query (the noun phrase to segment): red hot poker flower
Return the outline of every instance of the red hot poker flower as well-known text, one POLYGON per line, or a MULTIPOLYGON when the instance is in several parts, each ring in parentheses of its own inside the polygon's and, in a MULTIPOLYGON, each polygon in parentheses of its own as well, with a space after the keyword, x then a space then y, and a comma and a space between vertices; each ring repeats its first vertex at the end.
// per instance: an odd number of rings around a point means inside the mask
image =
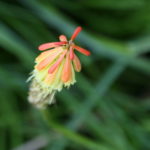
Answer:
POLYGON ((31 77, 32 78, 32 82, 30 87, 29 96, 29 100, 30 102, 35 104, 39 107, 44 107, 48 104, 53 103, 54 99, 54 94, 55 96, 56 91, 60 91, 64 85, 65 86, 68 87, 76 82, 75 77, 75 71, 80 73, 81 68, 81 64, 79 59, 77 55, 76 56, 75 51, 77 51, 87 56, 91 53, 87 50, 76 45, 75 46, 74 40, 82 29, 81 27, 77 27, 74 32, 69 41, 67 39, 65 35, 60 35, 59 38, 60 42, 45 43, 45 44, 40 45, 38 49, 45 52, 43 52, 37 57, 35 61, 36 63, 35 68, 31 77))

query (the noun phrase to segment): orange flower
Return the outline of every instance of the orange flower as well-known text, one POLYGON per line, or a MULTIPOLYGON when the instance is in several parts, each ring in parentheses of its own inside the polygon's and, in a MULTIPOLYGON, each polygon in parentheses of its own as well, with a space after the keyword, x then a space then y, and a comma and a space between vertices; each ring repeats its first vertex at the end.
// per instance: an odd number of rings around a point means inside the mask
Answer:
POLYGON ((64 86, 68 87, 76 82, 75 77, 75 71, 80 73, 81 69, 81 65, 80 61, 78 57, 75 53, 75 50, 87 56, 91 53, 87 50, 78 46, 73 42, 74 40, 82 29, 81 27, 77 27, 74 32, 70 40, 68 42, 65 35, 61 35, 59 36, 60 42, 58 42, 46 43, 39 46, 39 50, 45 52, 43 52, 37 57, 35 61, 36 63, 35 68, 32 74, 31 79, 32 77, 32 82, 30 87, 29 96, 29 100, 31 103, 35 103, 38 107, 43 107, 54 102, 54 96, 56 91, 60 91, 63 87, 64 86))

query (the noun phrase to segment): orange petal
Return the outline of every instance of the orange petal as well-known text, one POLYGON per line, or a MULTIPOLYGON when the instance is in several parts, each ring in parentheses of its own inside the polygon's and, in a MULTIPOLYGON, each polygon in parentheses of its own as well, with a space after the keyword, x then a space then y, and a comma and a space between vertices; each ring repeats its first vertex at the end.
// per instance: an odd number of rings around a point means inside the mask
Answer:
POLYGON ((38 63, 43 60, 47 57, 54 54, 54 53, 58 53, 58 51, 62 51, 62 48, 60 47, 59 47, 46 51, 42 52, 36 59, 36 61, 35 59, 36 63, 38 63))
POLYGON ((66 41, 67 43, 67 39, 65 35, 60 35, 59 38, 60 41, 66 41))
POLYGON ((87 56, 89 56, 91 54, 90 51, 87 50, 76 45, 75 45, 72 47, 81 53, 87 56))
POLYGON ((65 63, 63 69, 62 73, 62 77, 61 78, 64 83, 70 80, 72 76, 71 62, 69 55, 69 52, 68 55, 67 55, 65 63))
POLYGON ((50 53, 51 55, 51 50, 47 50, 49 51, 42 52, 38 57, 36 57, 35 61, 38 62, 44 59, 48 56, 49 56, 50 53))
POLYGON ((49 74, 50 72, 50 74, 54 72, 55 70, 59 65, 63 59, 67 52, 67 50, 65 50, 56 62, 52 65, 48 71, 49 74))
POLYGON ((52 63, 56 58, 57 57, 61 54, 59 53, 62 53, 63 50, 59 51, 58 51, 47 57, 39 63, 36 67, 39 71, 40 70, 47 66, 47 65, 52 63))
POLYGON ((73 60, 74 59, 74 55, 73 48, 71 45, 70 50, 70 59, 73 60))
POLYGON ((46 43, 39 46, 38 49, 42 51, 47 49, 59 46, 67 43, 68 42, 63 41, 62 42, 58 42, 46 43))
POLYGON ((74 53, 73 65, 74 63, 74 69, 78 72, 82 71, 81 70, 81 64, 79 59, 74 53))
POLYGON ((52 74, 47 74, 47 76, 45 80, 46 83, 48 84, 52 84, 55 79, 57 71, 58 71, 58 67, 52 74))
POLYGON ((81 33, 82 28, 80 26, 76 28, 71 38, 71 40, 74 40, 77 36, 79 33, 80 31, 81 33))

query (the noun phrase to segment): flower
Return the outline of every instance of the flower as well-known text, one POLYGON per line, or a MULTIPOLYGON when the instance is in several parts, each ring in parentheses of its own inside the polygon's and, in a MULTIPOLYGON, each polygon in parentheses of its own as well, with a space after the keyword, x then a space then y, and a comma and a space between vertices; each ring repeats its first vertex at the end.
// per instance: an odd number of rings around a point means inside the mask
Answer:
POLYGON ((59 38, 60 42, 45 43, 39 46, 38 50, 43 51, 35 60, 36 64, 32 73, 32 76, 28 79, 32 81, 30 87, 29 93, 29 97, 28 98, 30 102, 34 104, 38 107, 43 108, 49 104, 55 103, 54 96, 56 92, 57 91, 61 91, 63 87, 70 87, 70 85, 72 85, 76 82, 75 77, 75 71, 80 73, 81 69, 81 65, 80 61, 78 57, 75 53, 75 50, 87 56, 91 53, 87 50, 78 46, 73 42, 74 40, 82 29, 81 27, 77 27, 74 32, 69 41, 67 39, 65 35, 60 35, 59 38))

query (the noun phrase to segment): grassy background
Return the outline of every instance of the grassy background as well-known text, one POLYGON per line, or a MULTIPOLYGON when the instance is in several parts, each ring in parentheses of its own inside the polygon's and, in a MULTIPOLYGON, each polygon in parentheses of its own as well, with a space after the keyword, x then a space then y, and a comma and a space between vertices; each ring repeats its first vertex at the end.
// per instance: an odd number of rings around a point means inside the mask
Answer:
POLYGON ((42 0, 21 0, 15 1, 1 0, 0 3, 0 100, 0 150, 91 150, 150 150, 150 144, 150 56, 150 1, 146 0, 78 0, 74 1, 66 0, 42 0), (37 48, 41 43, 57 41, 60 34, 66 34, 69 38, 77 25, 83 26, 83 30, 76 40, 76 43, 90 50, 92 54, 89 58, 79 54, 83 67, 82 72, 77 74, 77 83, 68 90, 66 89, 57 94, 57 104, 49 107, 49 112, 41 112, 47 114, 48 120, 48 126, 44 121, 41 113, 27 102, 28 84, 25 82, 33 68, 35 58, 39 53, 37 48))

